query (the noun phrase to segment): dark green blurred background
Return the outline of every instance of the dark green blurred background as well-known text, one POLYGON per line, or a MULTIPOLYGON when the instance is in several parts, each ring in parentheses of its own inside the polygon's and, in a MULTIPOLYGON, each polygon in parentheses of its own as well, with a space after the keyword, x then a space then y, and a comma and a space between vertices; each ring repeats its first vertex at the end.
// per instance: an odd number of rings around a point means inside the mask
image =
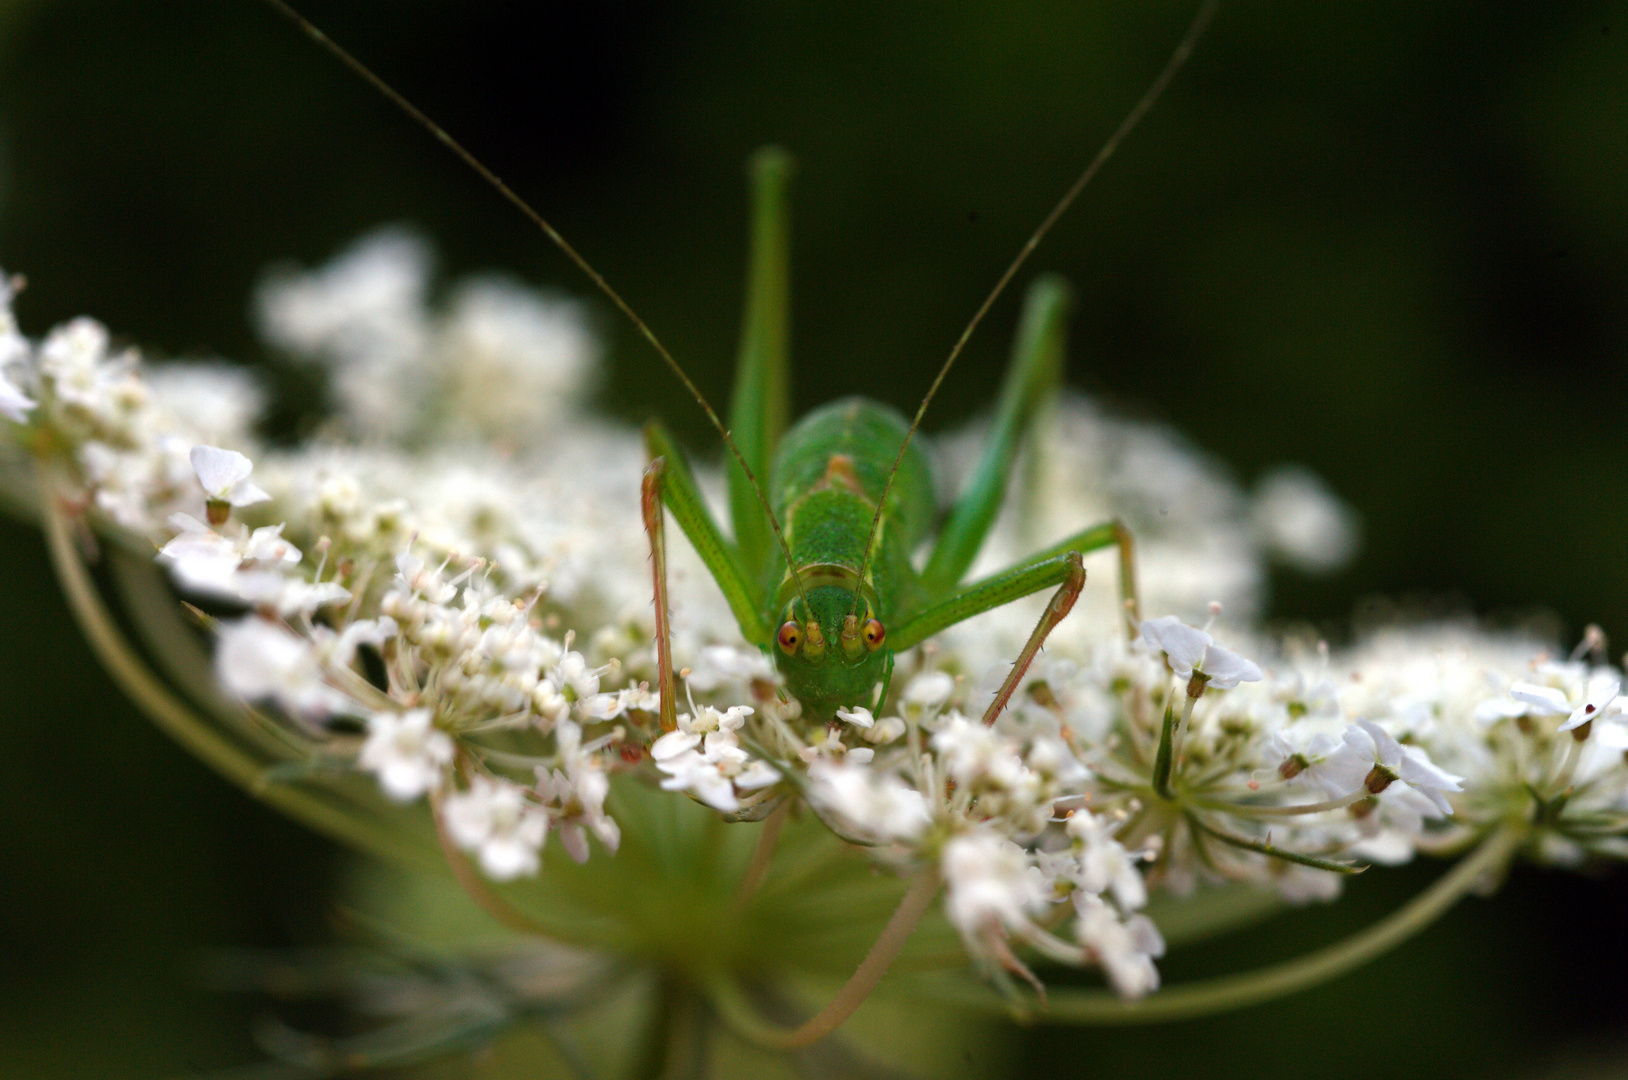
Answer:
MULTIPOLYGON (((1278 575, 1273 612, 1336 632, 1374 595, 1507 621, 1551 611, 1569 641, 1591 620, 1628 646, 1628 444, 1628 21, 1620 4, 1306 5, 1235 0, 1169 94, 1030 264, 1077 285, 1070 378, 1132 412, 1167 419, 1250 479, 1286 459, 1311 465, 1363 514, 1367 543, 1355 567, 1328 582, 1278 575)), ((744 239, 743 164, 752 147, 776 140, 797 154, 794 348, 798 407, 855 390, 911 407, 984 290, 1160 66, 1192 10, 1184 3, 709 3, 308 2, 306 10, 533 201, 618 286, 720 402, 736 333, 744 239)), ((258 271, 282 258, 315 264, 379 223, 414 222, 439 244, 448 274, 493 266, 585 294, 587 286, 524 222, 433 143, 265 7, 248 0, 0 0, 0 264, 31 279, 18 313, 29 334, 87 312, 154 354, 261 358, 245 310, 258 271)), ((0 920, 0 1075, 154 1076, 247 1061, 250 1002, 204 994, 194 974, 202 947, 320 941, 340 854, 253 804, 166 743, 108 688, 70 628, 28 527, 5 523, 0 715, 10 767, 0 795, 6 858, 0 920)), ((1628 1072, 1628 997, 1608 956, 1624 936, 1625 878, 1523 873, 1492 903, 1473 901, 1402 953, 1316 993, 1207 1024, 1034 1036, 1013 1072, 1164 1077, 1186 1064, 1213 1076, 1536 1076, 1575 1056, 1606 1055, 1600 1076, 1628 1072)), ((1167 976, 1234 968, 1299 950, 1391 905, 1429 877, 1430 867, 1362 879, 1347 904, 1274 922, 1264 933, 1166 964, 1167 976)), ((614 349, 606 405, 628 417, 662 414, 706 447, 702 423, 646 349, 602 311, 614 349)), ((1004 361, 1018 296, 999 304, 933 411, 940 426, 987 402, 1004 361)))

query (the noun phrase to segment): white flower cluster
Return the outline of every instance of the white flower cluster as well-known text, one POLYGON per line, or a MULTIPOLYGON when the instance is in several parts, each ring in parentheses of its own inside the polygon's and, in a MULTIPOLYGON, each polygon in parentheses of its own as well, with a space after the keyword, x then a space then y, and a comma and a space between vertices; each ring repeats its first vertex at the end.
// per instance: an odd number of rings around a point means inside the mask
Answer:
MULTIPOLYGON (((1121 995, 1152 992, 1164 941, 1144 911, 1152 889, 1182 895, 1215 882, 1246 881, 1294 900, 1331 897, 1353 864, 1459 850, 1502 822, 1530 822, 1530 853, 1556 863, 1628 854, 1628 714, 1598 638, 1563 660, 1532 642, 1453 625, 1378 632, 1345 653, 1232 631, 1239 653, 1174 614, 1146 620, 1131 638, 1107 571, 1061 627, 993 726, 978 719, 1034 624, 1033 605, 1013 605, 960 624, 899 661, 895 692, 872 708, 845 708, 831 724, 809 724, 763 657, 741 645, 723 597, 684 543, 670 544, 674 647, 689 701, 675 731, 658 730, 648 548, 639 524, 639 437, 579 409, 594 352, 579 315, 506 285, 467 290, 449 315, 427 314, 423 247, 394 233, 367 242, 329 269, 268 284, 260 304, 269 338, 332 364, 341 426, 373 441, 258 454, 251 480, 249 433, 197 423, 207 378, 173 389, 145 377, 134 354, 109 355, 105 330, 83 319, 32 343, 22 338, 0 293, 0 412, 61 474, 57 492, 152 540, 183 595, 219 605, 218 676, 240 698, 264 704, 314 753, 372 774, 392 800, 431 799, 445 836, 496 880, 536 873, 550 832, 580 862, 592 837, 614 852, 621 834, 605 805, 618 772, 738 818, 761 817, 792 800, 891 869, 935 868, 945 883, 945 909, 973 957, 998 980, 1032 978, 1022 952, 1070 964, 1098 963, 1121 995), (462 441, 466 433, 498 439, 499 449, 462 441)), ((1087 524, 1069 515, 1125 516, 1140 533, 1145 604, 1192 615, 1218 595, 1246 616, 1258 607, 1266 548, 1324 567, 1350 553, 1354 524, 1313 479, 1279 476, 1252 503, 1212 465, 1163 432, 1106 419, 1084 401, 1064 399, 1052 427, 1036 433, 1028 498, 1016 494, 980 565, 998 565, 1087 524)), ((946 441, 952 484, 970 436, 946 441)))
POLYGON ((325 268, 310 274, 285 269, 268 279, 259 290, 256 305, 263 337, 288 353, 328 368, 345 427, 355 436, 411 444, 468 437, 522 447, 548 440, 547 432, 578 406, 591 388, 600 349, 579 303, 541 295, 509 279, 485 276, 460 285, 442 312, 426 308, 432 265, 429 247, 413 233, 393 227, 371 235, 325 268))

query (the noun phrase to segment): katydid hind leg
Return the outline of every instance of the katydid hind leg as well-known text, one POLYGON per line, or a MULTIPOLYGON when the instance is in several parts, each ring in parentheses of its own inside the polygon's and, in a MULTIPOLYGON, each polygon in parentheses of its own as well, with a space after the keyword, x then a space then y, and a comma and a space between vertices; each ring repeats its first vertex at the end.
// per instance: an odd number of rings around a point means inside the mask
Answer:
MULTIPOLYGON (((760 149, 751 159, 752 222, 745 312, 729 419, 730 430, 743 458, 759 482, 766 480, 776 444, 789 422, 789 225, 786 195, 793 164, 788 154, 774 146, 760 149)), ((754 570, 762 566, 775 541, 756 488, 739 461, 729 460, 727 472, 730 511, 735 541, 745 566, 754 570)))
POLYGON ((943 593, 957 585, 975 559, 1001 507, 1015 461, 1042 405, 1053 397, 1060 381, 1070 293, 1067 285, 1055 276, 1044 276, 1036 280, 1027 292, 1021 325, 984 452, 944 522, 923 572, 923 584, 930 593, 943 593))

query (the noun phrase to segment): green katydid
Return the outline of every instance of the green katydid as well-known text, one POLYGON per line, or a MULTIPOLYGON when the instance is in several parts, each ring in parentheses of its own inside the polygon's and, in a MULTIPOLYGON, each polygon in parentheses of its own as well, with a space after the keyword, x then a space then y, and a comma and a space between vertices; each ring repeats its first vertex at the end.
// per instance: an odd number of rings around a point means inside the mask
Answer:
POLYGON ((890 408, 858 397, 826 404, 786 429, 787 243, 784 200, 789 164, 780 152, 766 149, 753 161, 754 224, 747 313, 728 425, 738 457, 730 462, 728 481, 733 543, 716 526, 672 437, 655 421, 645 428, 651 463, 643 484, 643 521, 652 541, 663 730, 675 727, 673 674, 668 647, 663 508, 671 512, 722 590, 747 640, 773 654, 789 693, 812 721, 830 720, 838 708, 877 704, 884 697, 896 654, 965 619, 1049 587, 1056 593, 983 718, 990 723, 1005 705, 1051 628, 1067 614, 1084 584, 1083 555, 1117 543, 1126 601, 1135 604, 1130 535, 1117 521, 1085 530, 992 576, 961 584, 996 515, 1014 460, 1037 409, 1059 381, 1067 300, 1066 286, 1044 277, 1031 288, 990 438, 970 481, 939 528, 924 566, 918 571, 911 557, 929 536, 935 512, 930 462, 911 438, 915 426, 890 408))
POLYGON ((267 0, 451 149, 545 233, 637 328, 701 406, 730 451, 728 482, 732 540, 715 523, 676 444, 659 422, 645 429, 651 463, 644 477, 642 513, 652 548, 661 729, 676 728, 676 698, 670 645, 663 510, 671 512, 724 594, 746 640, 774 655, 788 690, 812 720, 828 720, 843 706, 880 703, 898 653, 969 617, 1049 588, 1057 591, 983 716, 991 724, 1004 708, 1051 629, 1067 614, 1084 585, 1083 555, 1110 546, 1119 547, 1121 589, 1129 618, 1136 618, 1131 534, 1117 521, 1083 530, 987 578, 961 583, 993 522, 1018 451, 1039 407, 1059 382, 1068 291, 1057 279, 1043 278, 1031 288, 988 446, 941 526, 921 570, 911 562, 916 548, 927 540, 934 516, 930 466, 913 438, 923 414, 969 337, 1028 256, 1171 81, 1210 19, 1216 0, 1206 1, 1155 81, 1021 249, 964 330, 910 422, 886 406, 857 398, 831 403, 788 428, 786 157, 766 150, 754 160, 752 249, 744 333, 727 427, 659 339, 616 291, 547 221, 441 128, 280 0, 267 0))

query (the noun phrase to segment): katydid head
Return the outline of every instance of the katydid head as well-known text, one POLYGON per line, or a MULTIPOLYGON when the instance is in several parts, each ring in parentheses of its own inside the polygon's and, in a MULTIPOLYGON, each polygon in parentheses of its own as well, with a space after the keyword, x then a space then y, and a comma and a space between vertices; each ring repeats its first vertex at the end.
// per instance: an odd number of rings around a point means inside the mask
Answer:
POLYGON ((885 680, 892 653, 885 646, 886 629, 876 617, 868 589, 852 587, 858 580, 849 583, 805 570, 804 577, 811 580, 804 594, 794 596, 782 609, 783 620, 776 636, 775 658, 789 693, 803 704, 805 714, 817 719, 829 719, 839 707, 872 704, 877 686, 885 680))

